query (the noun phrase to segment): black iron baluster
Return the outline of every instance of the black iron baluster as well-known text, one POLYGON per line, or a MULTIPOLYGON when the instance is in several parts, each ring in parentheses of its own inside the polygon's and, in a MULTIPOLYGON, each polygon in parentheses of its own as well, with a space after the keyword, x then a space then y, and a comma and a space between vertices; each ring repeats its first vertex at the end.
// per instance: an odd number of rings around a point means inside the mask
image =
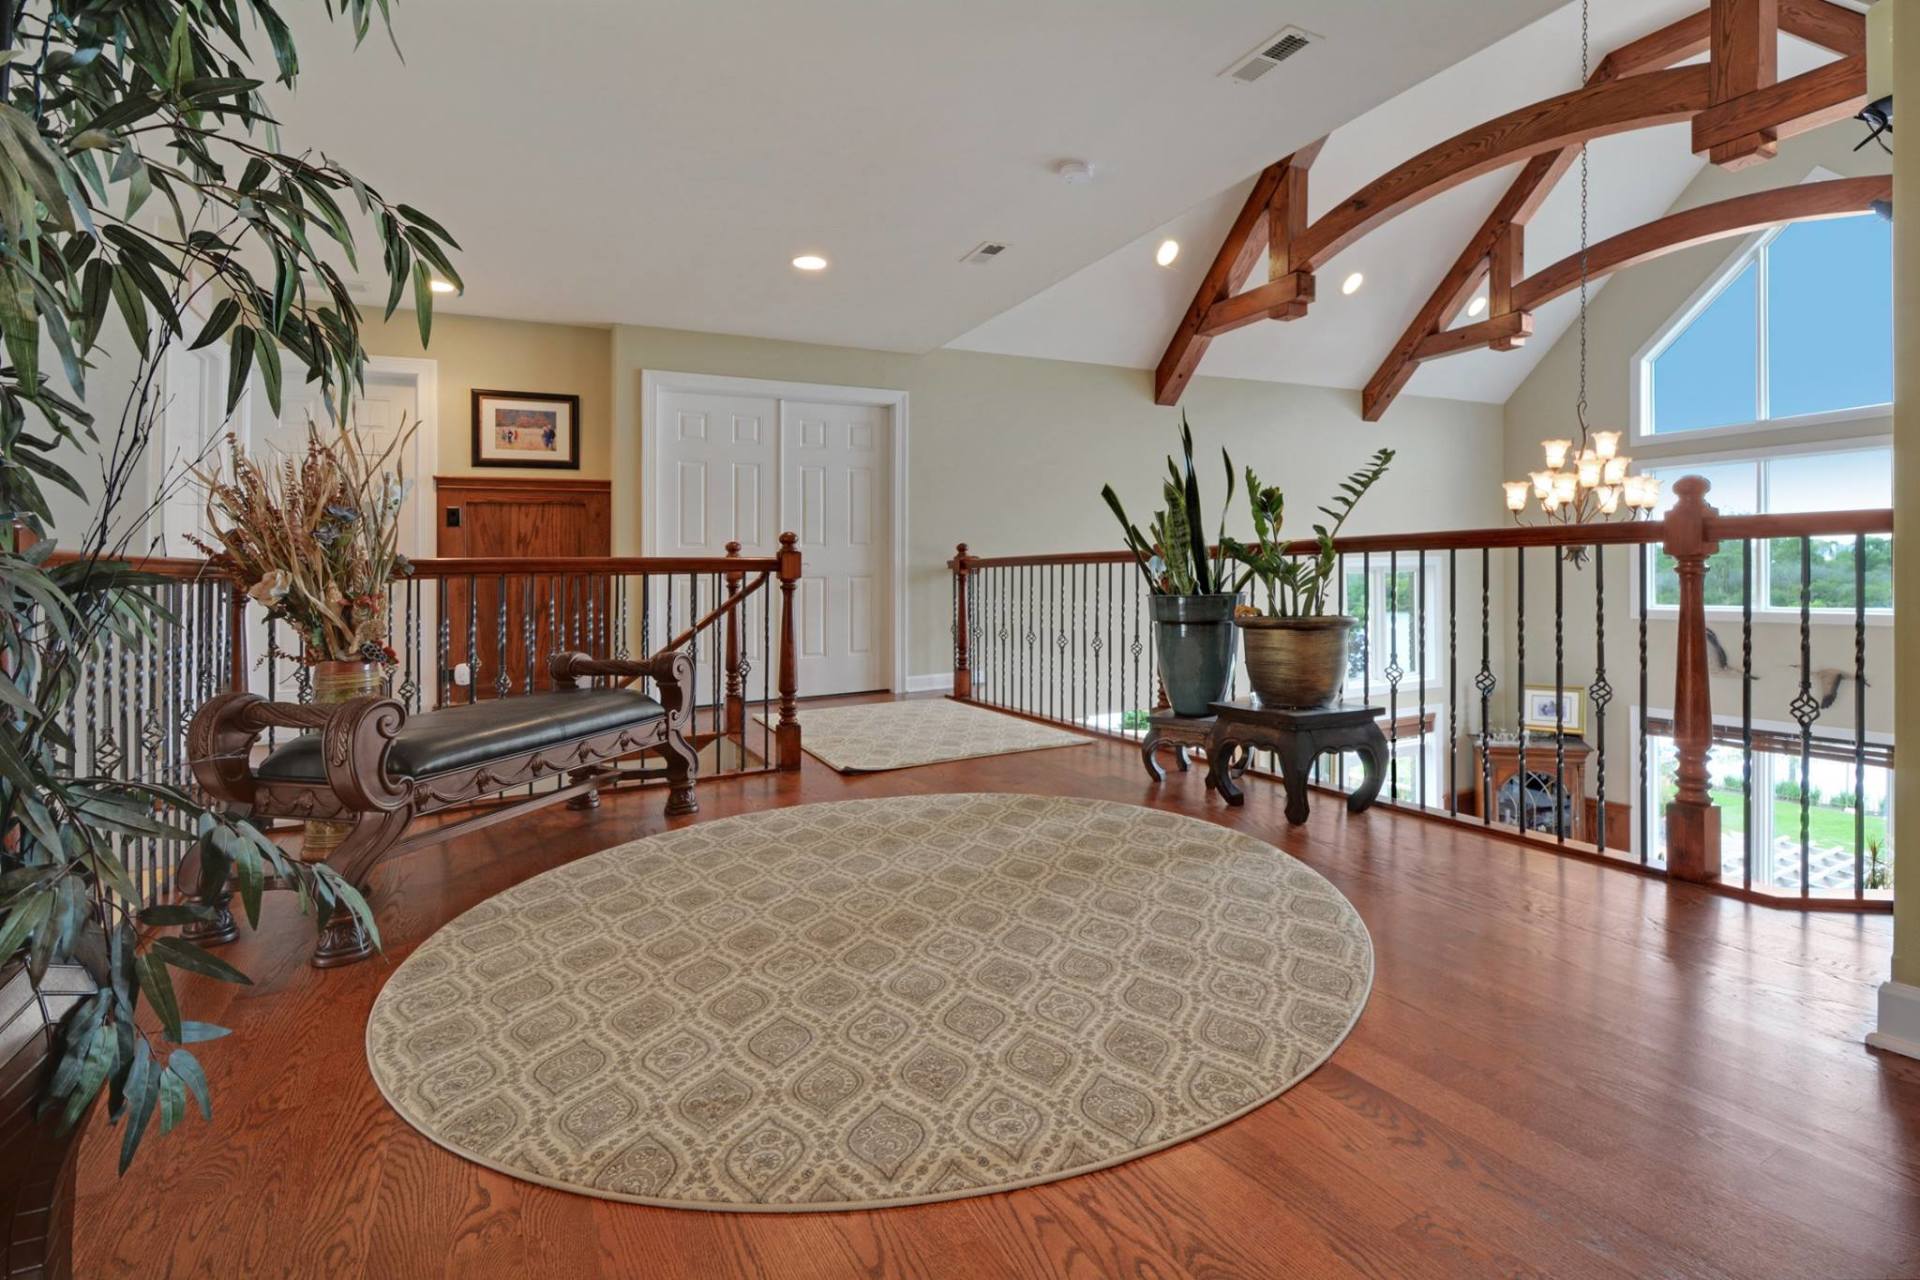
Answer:
POLYGON ((496 645, 496 664, 497 670, 494 682, 494 690, 497 697, 505 698, 511 692, 511 682, 508 659, 508 640, 507 577, 501 573, 496 582, 496 645))
POLYGON ((1742 540, 1742 675, 1741 679, 1742 731, 1743 861, 1743 888, 1752 889, 1756 848, 1753 786, 1752 655, 1753 540, 1742 540))
POLYGON ((1855 700, 1854 712, 1855 830, 1854 897, 1863 897, 1865 889, 1865 810, 1864 803, 1866 699, 1865 652, 1866 537, 1857 533, 1854 544, 1855 608, 1854 686, 1855 700))
POLYGON ((523 685, 525 694, 532 695, 536 686, 536 671, 539 666, 537 647, 537 626, 535 580, 533 573, 524 574, 522 598, 522 639, 524 655, 524 678, 523 685))
POLYGON ((1638 860, 1643 867, 1650 862, 1650 828, 1649 815, 1654 798, 1649 788, 1648 733, 1649 670, 1648 661, 1648 626, 1649 580, 1657 548, 1648 546, 1635 559, 1638 587, 1638 647, 1639 703, 1637 715, 1639 736, 1637 794, 1638 860))
MULTIPOLYGON (((1141 631, 1141 601, 1145 592, 1143 583, 1134 586, 1130 593, 1133 624, 1133 636, 1130 648, 1133 665, 1133 676, 1130 687, 1132 692, 1122 700, 1128 703, 1140 702, 1140 706, 1128 706, 1123 709, 1123 716, 1139 710, 1148 715, 1144 710, 1148 701, 1142 697, 1141 670, 1141 657, 1144 650, 1141 631)), ((1133 583, 1132 575, 1123 572, 1123 576, 1128 583, 1133 583)), ((1146 728, 1142 724, 1138 730, 1144 735, 1146 728)))
POLYGON ((468 575, 466 580, 468 613, 467 630, 468 704, 477 701, 481 667, 478 646, 478 604, 477 581, 473 575, 468 575))
POLYGON ((436 580, 437 655, 436 660, 437 675, 436 682, 438 705, 445 706, 452 702, 451 641, 451 623, 448 580, 443 577, 436 580))
POLYGON ((1397 771, 1398 759, 1398 688, 1404 673, 1398 662, 1398 589, 1397 550, 1389 550, 1388 583, 1389 587, 1386 620, 1389 643, 1389 660, 1384 672, 1389 691, 1388 730, 1389 754, 1389 781, 1387 792, 1391 802, 1398 804, 1400 800, 1397 771))
POLYGON ((1527 761, 1526 701, 1525 690, 1525 547, 1516 547, 1516 691, 1518 736, 1516 754, 1516 825, 1523 835, 1530 829, 1528 821, 1529 809, 1528 797, 1530 791, 1527 761))
POLYGON ((1555 718, 1555 839, 1557 844, 1565 844, 1567 808, 1565 801, 1564 632, 1564 566, 1567 555, 1557 552, 1553 557, 1554 571, 1554 644, 1556 707, 1555 718))
POLYGON ((1491 824, 1493 817, 1493 797, 1491 777, 1491 733, 1490 700, 1498 682, 1490 670, 1490 589, 1491 549, 1482 547, 1481 619, 1480 631, 1482 643, 1481 664, 1474 683, 1480 697, 1481 742, 1480 746, 1481 800, 1480 808, 1483 826, 1491 824))
MULTIPOLYGON (((640 578, 640 608, 641 652, 643 658, 650 658, 653 654, 651 638, 652 608, 650 598, 651 575, 643 573, 640 578)), ((644 690, 651 686, 651 680, 643 680, 640 687, 644 690)), ((771 613, 770 602, 766 612, 771 613)))
POLYGON ((1417 769, 1416 800, 1423 812, 1427 807, 1427 755, 1428 679, 1426 641, 1426 582, 1427 554, 1423 551, 1418 553, 1416 568, 1415 634, 1418 701, 1417 706, 1419 750, 1417 769))
POLYGON ((1607 846, 1606 710, 1613 696, 1613 690, 1606 678, 1605 592, 1604 544, 1597 544, 1593 547, 1595 591, 1595 641, 1596 663, 1595 677, 1588 690, 1595 712, 1596 764, 1596 819, 1595 844, 1603 853, 1607 846))
POLYGON ((1450 548, 1448 552, 1448 631, 1449 677, 1446 699, 1448 712, 1447 765, 1448 810, 1450 817, 1458 819, 1458 717, 1457 713, 1459 689, 1458 674, 1457 599, 1457 549, 1450 548))
MULTIPOLYGON (((278 625, 276 620, 268 618, 265 627, 267 698, 272 701, 280 700, 281 694, 278 682, 278 662, 279 658, 278 625)), ((277 730, 270 726, 266 735, 267 745, 269 752, 276 746, 277 730)))
POLYGON ((1799 794, 1800 826, 1800 890, 1802 898, 1810 895, 1810 776, 1812 725, 1818 719, 1821 707, 1812 694, 1811 679, 1810 609, 1811 605, 1811 539, 1804 535, 1800 537, 1800 689, 1790 705, 1790 709, 1801 730, 1799 794))
MULTIPOLYGON (((630 623, 628 607, 628 589, 626 574, 617 574, 612 579, 615 598, 616 619, 614 641, 614 657, 624 660, 630 656, 630 623)), ((750 613, 749 609, 746 626, 750 627, 750 613)))

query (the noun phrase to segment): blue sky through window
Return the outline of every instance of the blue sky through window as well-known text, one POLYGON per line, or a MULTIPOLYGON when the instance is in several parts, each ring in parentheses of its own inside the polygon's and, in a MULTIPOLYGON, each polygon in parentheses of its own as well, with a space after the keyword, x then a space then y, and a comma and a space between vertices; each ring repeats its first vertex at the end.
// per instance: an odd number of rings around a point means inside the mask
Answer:
POLYGON ((1721 291, 1651 362, 1652 432, 1671 433, 1883 404, 1892 401, 1891 225, 1874 214, 1790 224, 1753 254, 1721 291), (1766 369, 1760 369, 1760 326, 1766 326, 1766 369))

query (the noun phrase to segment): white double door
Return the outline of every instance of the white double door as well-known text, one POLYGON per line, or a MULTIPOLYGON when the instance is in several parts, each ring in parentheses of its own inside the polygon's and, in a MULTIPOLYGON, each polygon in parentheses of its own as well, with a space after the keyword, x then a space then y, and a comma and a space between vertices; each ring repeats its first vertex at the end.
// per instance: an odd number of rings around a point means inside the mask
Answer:
MULTIPOLYGON (((772 556, 783 529, 797 533, 803 573, 796 589, 796 640, 799 694, 805 697, 886 689, 892 680, 892 409, 886 405, 744 393, 662 388, 656 394, 655 555, 720 556, 728 541, 739 541, 744 556, 772 556)), ((778 602, 756 600, 747 634, 759 634, 759 609, 778 602)))

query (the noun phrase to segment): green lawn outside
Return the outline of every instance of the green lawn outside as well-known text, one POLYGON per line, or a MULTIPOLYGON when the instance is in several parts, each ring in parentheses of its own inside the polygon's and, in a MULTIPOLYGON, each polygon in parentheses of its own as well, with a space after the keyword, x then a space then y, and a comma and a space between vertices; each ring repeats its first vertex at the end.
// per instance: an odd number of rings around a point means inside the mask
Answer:
MULTIPOLYGON (((1810 807, 1808 818, 1810 844, 1851 849, 1854 843, 1855 818, 1852 813, 1822 805, 1810 807)), ((1721 809, 1722 834, 1737 834, 1744 831, 1745 807, 1741 793, 1737 789, 1717 788, 1710 791, 1715 805, 1721 809)), ((1798 840, 1800 819, 1798 802, 1777 798, 1773 799, 1773 829, 1777 836, 1798 840)), ((1886 843, 1886 822, 1884 818, 1870 814, 1866 817, 1864 830, 1866 844, 1886 843)), ((1673 798, 1674 789, 1670 784, 1662 787, 1661 810, 1673 798)))

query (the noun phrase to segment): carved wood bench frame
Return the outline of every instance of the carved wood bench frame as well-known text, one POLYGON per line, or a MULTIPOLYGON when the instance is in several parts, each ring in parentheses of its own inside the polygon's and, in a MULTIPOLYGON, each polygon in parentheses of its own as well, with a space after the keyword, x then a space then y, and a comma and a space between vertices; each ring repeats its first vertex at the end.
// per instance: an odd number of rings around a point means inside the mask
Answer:
MULTIPOLYGON (((389 695, 373 695, 330 706, 272 702, 244 691, 221 694, 200 707, 188 730, 188 753, 196 779, 207 794, 239 817, 336 821, 352 828, 325 860, 364 893, 368 874, 383 857, 439 844, 565 800, 582 809, 597 804, 598 787, 623 780, 665 779, 669 817, 698 812, 694 789, 699 758, 684 736, 691 723, 692 658, 678 649, 645 660, 597 659, 580 652, 553 655, 549 666, 556 688, 578 688, 581 678, 653 679, 664 714, 646 722, 586 735, 424 777, 392 777, 387 770, 388 755, 408 713, 389 695), (250 759, 256 740, 271 727, 319 733, 324 782, 261 778, 250 759), (460 806, 557 774, 568 775, 564 785, 404 838, 414 819, 460 806), (665 758, 662 767, 638 768, 630 759, 651 751, 665 758)), ((323 925, 311 963, 320 969, 353 963, 371 955, 371 941, 341 907, 323 925)), ((216 919, 188 930, 201 943, 227 942, 237 936, 229 885, 201 886, 201 898, 216 909, 216 919)))

